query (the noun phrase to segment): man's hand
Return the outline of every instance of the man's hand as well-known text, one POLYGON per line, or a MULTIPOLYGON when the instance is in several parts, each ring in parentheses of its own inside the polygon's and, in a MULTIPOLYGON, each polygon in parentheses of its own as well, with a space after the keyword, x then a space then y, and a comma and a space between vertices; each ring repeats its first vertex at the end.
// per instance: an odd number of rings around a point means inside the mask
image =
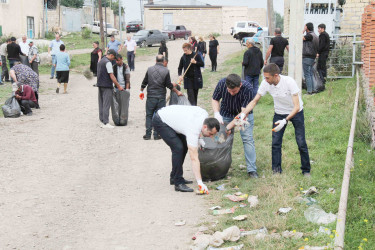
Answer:
POLYGON ((134 49, 134 55, 136 55, 136 51, 134 49))
POLYGON ((130 93, 130 89, 129 89, 124 90, 130 93))
POLYGON ((200 192, 205 194, 209 194, 209 192, 207 186, 204 184, 203 184, 202 180, 197 180, 198 185, 199 189, 200 192))
POLYGON ((214 118, 216 118, 219 122, 220 124, 224 124, 224 122, 222 116, 221 117, 220 112, 215 112, 214 114, 214 118))
POLYGON ((119 91, 123 91, 125 89, 121 86, 119 86, 118 89, 119 91))
POLYGON ((247 116, 245 113, 241 113, 235 117, 236 119, 245 120, 247 116))
POLYGON ((180 91, 178 91, 177 94, 179 96, 183 96, 183 93, 180 91))
POLYGON ((317 54, 316 58, 320 57, 319 56, 319 54, 317 54))
POLYGON ((17 94, 15 95, 16 99, 22 99, 20 98, 22 97, 17 94))
POLYGON ((265 65, 267 65, 267 61, 265 59, 264 64, 265 65))
POLYGON ((142 91, 140 91, 139 97, 142 101, 144 98, 144 92, 142 91))
POLYGON ((196 60, 193 58, 192 57, 191 62, 192 64, 196 64, 196 60))
POLYGON ((226 126, 225 131, 226 135, 229 136, 230 135, 232 130, 231 129, 227 129, 227 128, 226 126))
POLYGON ((181 83, 183 80, 183 76, 179 76, 178 84, 182 84, 181 83))
POLYGON ((280 120, 275 123, 275 125, 277 125, 276 127, 272 129, 273 132, 277 132, 281 130, 287 123, 286 119, 282 119, 284 120, 280 120))
MULTIPOLYGON (((32 61, 29 61, 30 64, 32 64, 32 61)), ((1 65, 1 64, 0 63, 0 65, 1 65)))

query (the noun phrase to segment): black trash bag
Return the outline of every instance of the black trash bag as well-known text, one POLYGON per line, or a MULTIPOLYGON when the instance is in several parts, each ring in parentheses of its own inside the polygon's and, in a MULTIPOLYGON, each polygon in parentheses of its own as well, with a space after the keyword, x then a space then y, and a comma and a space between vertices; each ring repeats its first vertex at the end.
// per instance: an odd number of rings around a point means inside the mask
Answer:
MULTIPOLYGON (((171 91, 170 96, 169 106, 170 105, 186 105, 190 106, 191 105, 186 96, 185 95, 181 96, 178 96, 175 92, 171 91)), ((181 87, 177 85, 176 88, 176 89, 180 91, 181 89, 181 87)))
POLYGON ((203 138, 205 145, 198 150, 200 163, 201 174, 204 181, 213 181, 221 179, 225 177, 228 172, 232 162, 232 149, 233 141, 234 137, 233 132, 228 136, 225 132, 225 125, 220 125, 220 131, 216 135, 214 139, 207 137, 203 138), (222 144, 219 140, 223 140, 222 144))
POLYGON ((20 117, 21 113, 21 108, 15 96, 12 97, 6 100, 5 105, 2 106, 2 110, 5 118, 16 118, 20 117))
POLYGON ((112 119, 115 125, 118 126, 126 126, 128 121, 128 115, 130 98, 130 94, 129 92, 124 90, 125 91, 119 91, 113 92, 113 100, 111 105, 112 115, 112 119))
POLYGON ((316 62, 313 66, 312 72, 313 74, 313 79, 314 85, 312 86, 315 86, 315 91, 320 92, 324 91, 325 90, 325 86, 319 75, 318 71, 317 70, 317 64, 316 62))

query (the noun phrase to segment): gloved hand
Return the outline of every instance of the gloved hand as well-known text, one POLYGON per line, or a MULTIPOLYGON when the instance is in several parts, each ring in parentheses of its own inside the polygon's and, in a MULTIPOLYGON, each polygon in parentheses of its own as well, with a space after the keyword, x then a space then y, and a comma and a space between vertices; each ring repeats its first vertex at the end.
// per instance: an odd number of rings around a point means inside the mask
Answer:
POLYGON ((240 113, 239 118, 239 119, 244 120, 246 119, 246 117, 245 113, 240 113))
POLYGON ((125 91, 130 92, 130 89, 126 89, 125 91))
POLYGON ((198 185, 199 189, 199 191, 205 194, 209 194, 209 192, 207 186, 204 184, 203 184, 202 180, 197 180, 198 185))
POLYGON ((220 112, 215 112, 214 115, 214 117, 218 120, 220 124, 224 124, 224 122, 222 116, 221 117, 220 112))
POLYGON ((140 91, 139 99, 140 98, 142 101, 144 99, 144 95, 143 91, 140 91))
POLYGON ((281 130, 287 123, 286 119, 282 119, 284 120, 280 120, 275 123, 275 125, 277 125, 276 127, 272 129, 273 132, 277 132, 281 130))

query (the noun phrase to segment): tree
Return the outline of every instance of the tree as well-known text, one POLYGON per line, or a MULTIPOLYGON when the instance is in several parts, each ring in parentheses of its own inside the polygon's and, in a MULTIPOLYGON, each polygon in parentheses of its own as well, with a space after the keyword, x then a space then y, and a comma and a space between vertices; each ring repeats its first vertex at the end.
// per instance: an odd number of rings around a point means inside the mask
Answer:
POLYGON ((281 16, 280 13, 275 12, 276 26, 276 28, 280 28, 281 30, 281 32, 283 32, 284 26, 284 17, 281 16))
MULTIPOLYGON (((113 11, 115 15, 119 15, 119 0, 115 1, 112 1, 112 5, 111 8, 113 11)), ((124 11, 124 9, 125 8, 121 7, 121 12, 122 10, 121 14, 123 15, 124 11)))
POLYGON ((84 0, 61 0, 60 3, 63 6, 77 8, 82 8, 84 3, 84 0))

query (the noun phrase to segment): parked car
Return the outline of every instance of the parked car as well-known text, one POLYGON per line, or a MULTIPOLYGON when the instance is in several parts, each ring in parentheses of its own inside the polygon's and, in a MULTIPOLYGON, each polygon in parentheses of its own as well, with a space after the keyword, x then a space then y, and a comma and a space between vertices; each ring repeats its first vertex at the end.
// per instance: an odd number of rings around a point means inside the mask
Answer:
POLYGON ((132 32, 136 32, 143 29, 143 25, 141 21, 132 21, 128 22, 128 23, 126 27, 126 32, 128 33, 132 32))
POLYGON ((177 38, 184 38, 186 41, 190 35, 191 37, 191 32, 190 30, 186 30, 185 26, 181 25, 167 25, 162 32, 167 35, 169 39, 174 40, 177 38))
POLYGON ((133 37, 133 38, 137 44, 137 46, 142 47, 151 46, 154 44, 160 44, 161 41, 166 41, 168 40, 168 36, 160 31, 158 30, 139 30, 133 37))
POLYGON ((236 22, 234 27, 231 28, 231 35, 236 39, 242 40, 242 38, 247 37, 251 37, 255 34, 257 33, 257 28, 260 27, 259 23, 252 21, 238 21, 240 22, 236 22))
MULTIPOLYGON (((93 24, 84 24, 81 26, 81 30, 82 29, 86 28, 92 30, 93 34, 94 33, 100 34, 100 22, 98 21, 94 21, 93 24)), ((107 23, 106 22, 106 26, 102 27, 104 28, 104 33, 106 36, 117 35, 119 34, 119 31, 112 26, 111 24, 107 23)))

